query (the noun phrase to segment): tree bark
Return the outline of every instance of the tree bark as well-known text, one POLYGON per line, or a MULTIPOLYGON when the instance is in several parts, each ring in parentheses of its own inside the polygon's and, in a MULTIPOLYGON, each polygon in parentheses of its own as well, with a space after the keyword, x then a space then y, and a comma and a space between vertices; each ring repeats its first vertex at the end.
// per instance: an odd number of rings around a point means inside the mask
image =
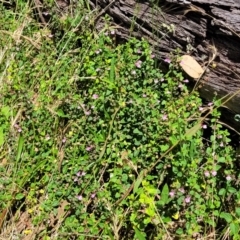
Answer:
POLYGON ((171 0, 153 1, 159 2, 157 7, 152 1, 122 0, 90 0, 91 6, 102 10, 100 15, 107 13, 112 17, 117 29, 117 34, 121 39, 126 40, 131 36, 139 38, 143 37, 147 39, 152 46, 155 54, 160 63, 164 64, 164 59, 169 57, 177 48, 180 49, 182 54, 187 54, 193 56, 206 71, 200 80, 201 86, 199 90, 201 96, 211 102, 216 93, 218 98, 222 98, 228 94, 232 95, 237 92, 239 92, 224 105, 233 112, 226 116, 231 125, 240 129, 240 124, 234 120, 235 114, 240 114, 240 0, 171 0), (216 55, 213 60, 212 58, 215 53, 216 55))

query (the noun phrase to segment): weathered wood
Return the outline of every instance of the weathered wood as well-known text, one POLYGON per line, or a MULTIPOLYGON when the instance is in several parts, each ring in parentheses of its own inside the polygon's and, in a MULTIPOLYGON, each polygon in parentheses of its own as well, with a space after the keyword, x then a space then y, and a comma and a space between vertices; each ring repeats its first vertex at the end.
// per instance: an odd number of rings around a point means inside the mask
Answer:
MULTIPOLYGON (((214 52, 213 49, 216 49, 217 55, 212 63, 210 63, 207 70, 201 80, 202 87, 199 89, 201 96, 210 101, 211 101, 217 92, 217 98, 221 98, 227 94, 232 94, 240 90, 240 0, 164 0, 159 3, 157 7, 146 1, 126 0, 116 0, 108 7, 110 1, 106 0, 97 0, 98 6, 95 0, 91 0, 91 5, 102 9, 112 17, 117 27, 117 33, 120 38, 127 39, 131 36, 146 38, 152 46, 157 59, 161 62, 166 58, 177 48, 181 49, 182 54, 190 54, 200 63, 202 67, 207 66, 214 52)), ((234 98, 227 102, 226 106, 235 113, 240 113, 240 94, 237 94, 234 98)), ((233 114, 229 117, 233 119, 233 114)), ((232 123, 235 120, 231 119, 232 123)))

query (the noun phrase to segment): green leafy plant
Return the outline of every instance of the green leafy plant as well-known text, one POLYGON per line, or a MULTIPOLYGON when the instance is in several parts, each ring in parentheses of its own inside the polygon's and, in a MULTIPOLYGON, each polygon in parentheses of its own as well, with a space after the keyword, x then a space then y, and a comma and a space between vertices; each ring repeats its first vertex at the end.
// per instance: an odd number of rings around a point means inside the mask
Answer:
MULTIPOLYGON (((239 174, 236 155, 230 144, 230 134, 219 122, 220 114, 217 108, 222 105, 219 99, 204 105, 196 92, 189 92, 188 80, 184 78, 175 63, 176 56, 165 60, 169 70, 165 73, 156 67, 156 61, 153 51, 146 40, 132 38, 124 44, 116 44, 116 30, 105 18, 105 26, 98 32, 89 30, 93 13, 86 10, 86 5, 79 3, 75 9, 83 9, 80 14, 70 14, 60 19, 53 12, 53 22, 42 30, 33 19, 30 25, 26 24, 26 16, 32 12, 27 3, 22 3, 23 13, 17 16, 1 4, 1 10, 4 14, 4 21, 8 24, 2 25, 1 33, 10 33, 3 37, 1 66, 0 137, 1 156, 0 175, 0 206, 2 219, 10 219, 13 223, 25 215, 30 225, 17 230, 18 238, 32 234, 32 239, 155 239, 187 237, 192 238, 227 234, 236 239, 239 233, 239 203, 238 182, 239 174), (20 31, 18 39, 13 37, 16 31, 20 31)), ((46 6, 50 7, 54 4, 51 0, 46 6)))

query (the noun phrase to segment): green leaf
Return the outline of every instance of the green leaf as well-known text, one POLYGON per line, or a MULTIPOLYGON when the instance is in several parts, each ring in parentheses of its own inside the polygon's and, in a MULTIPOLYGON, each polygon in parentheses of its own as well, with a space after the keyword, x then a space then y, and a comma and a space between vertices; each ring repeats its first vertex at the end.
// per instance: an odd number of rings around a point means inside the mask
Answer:
POLYGON ((0 127, 0 146, 2 146, 4 142, 4 136, 3 129, 4 128, 0 127))
POLYGON ((139 240, 146 240, 146 234, 140 231, 136 228, 134 228, 135 234, 136 239, 139 240))
POLYGON ((240 216, 240 208, 236 208, 236 213, 239 218, 240 216))
MULTIPOLYGON (((108 83, 108 87, 107 85, 108 89, 112 90, 117 88, 115 84, 107 79, 108 78, 105 78, 100 80, 106 83, 108 83)), ((111 93, 112 93, 112 91, 108 91, 111 93)), ((108 93, 105 94, 108 95, 108 93)))
POLYGON ((134 185, 133 192, 134 193, 136 193, 138 189, 140 184, 141 184, 142 180, 143 180, 144 172, 142 171, 139 175, 134 185))
POLYGON ((222 212, 221 211, 220 218, 221 218, 225 219, 229 224, 232 220, 232 215, 230 213, 222 212))
POLYGON ((172 145, 175 145, 178 141, 179 140, 175 137, 177 136, 170 136, 169 139, 171 141, 172 145))
POLYGON ((237 190, 235 188, 231 187, 229 187, 228 190, 228 192, 233 193, 237 192, 237 190))
POLYGON ((141 133, 137 128, 135 129, 134 129, 133 133, 136 134, 142 135, 142 131, 141 133))
POLYGON ((52 207, 58 207, 59 205, 59 201, 57 200, 55 200, 51 202, 52 207))
POLYGON ((220 189, 218 194, 221 196, 225 194, 226 194, 226 189, 222 188, 223 189, 220 189))
POLYGON ((200 128, 201 130, 202 122, 203 121, 198 121, 200 122, 196 123, 196 125, 192 127, 192 128, 187 130, 185 135, 186 135, 187 138, 191 139, 199 130, 200 128))
POLYGON ((153 217, 155 214, 155 212, 153 208, 149 207, 148 206, 145 210, 145 212, 148 216, 153 217))
POLYGON ((169 196, 169 189, 167 184, 165 184, 162 190, 161 195, 161 201, 164 206, 167 202, 168 204, 169 196))
POLYGON ((214 216, 219 217, 219 211, 218 210, 214 210, 213 213, 214 216))
POLYGON ((164 152, 169 149, 169 146, 167 145, 161 145, 160 148, 161 148, 161 152, 164 152))
POLYGON ((67 116, 62 109, 58 109, 57 112, 56 112, 59 117, 67 117, 67 116))
POLYGON ((176 232, 178 235, 182 235, 183 233, 183 229, 182 228, 178 228, 176 232))
POLYGON ((218 160, 218 162, 225 163, 226 161, 225 157, 219 157, 218 160))
POLYGON ((7 106, 3 106, 1 110, 2 113, 7 119, 10 115, 10 108, 7 106))
POLYGON ((237 223, 232 222, 230 225, 230 231, 231 235, 235 235, 239 233, 239 224, 237 223))
POLYGON ((196 147, 195 141, 193 141, 195 140, 191 141, 190 146, 190 148, 189 155, 192 160, 194 158, 194 154, 196 147))
POLYGON ((110 79, 112 83, 114 82, 115 78, 115 57, 114 54, 111 60, 111 64, 110 75, 110 79))
POLYGON ((26 196, 22 193, 17 193, 19 194, 16 194, 15 198, 16 200, 20 200, 24 198, 26 196))

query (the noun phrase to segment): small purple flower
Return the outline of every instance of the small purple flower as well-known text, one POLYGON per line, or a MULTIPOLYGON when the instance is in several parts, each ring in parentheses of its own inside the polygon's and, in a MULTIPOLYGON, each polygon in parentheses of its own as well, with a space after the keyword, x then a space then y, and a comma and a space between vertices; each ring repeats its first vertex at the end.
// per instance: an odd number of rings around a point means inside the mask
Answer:
POLYGON ((22 132, 22 131, 21 127, 17 124, 14 125, 14 126, 17 130, 18 132, 22 132))
POLYGON ((164 121, 168 119, 167 115, 165 113, 162 117, 163 122, 164 121))
POLYGON ((45 16, 48 16, 50 14, 47 12, 43 12, 41 13, 45 16))
POLYGON ((78 178, 76 176, 74 179, 74 182, 77 182, 78 180, 78 178))
POLYGON ((152 58, 155 58, 155 56, 156 55, 152 54, 151 53, 150 58, 154 59, 152 58))
POLYGON ((227 175, 226 178, 227 181, 230 181, 232 179, 230 175, 227 175))
POLYGON ((184 194, 185 192, 184 188, 180 188, 179 191, 180 192, 184 194))
POLYGON ((184 87, 182 84, 179 84, 178 86, 180 89, 184 87))
POLYGON ((138 60, 135 64, 135 65, 137 68, 141 68, 142 61, 140 60, 138 60))
POLYGON ((142 53, 141 49, 138 49, 137 52, 139 54, 141 54, 142 53))
POLYGON ((224 147, 224 143, 222 141, 219 146, 222 147, 224 147))
POLYGON ((83 197, 81 196, 83 195, 79 195, 75 197, 80 201, 81 201, 83 197))
POLYGON ((203 129, 207 129, 207 125, 205 124, 203 124, 202 127, 203 129))
POLYGON ((77 175, 75 176, 80 177, 82 173, 80 171, 75 174, 77 175))
POLYGON ((87 173, 83 171, 81 174, 81 176, 85 176, 86 174, 87 173))
POLYGON ((169 63, 170 65, 171 61, 169 58, 167 58, 163 60, 165 61, 163 62, 169 63))
POLYGON ((99 97, 99 95, 97 94, 93 94, 92 98, 94 99, 98 99, 99 97))
POLYGON ((160 81, 162 82, 165 81, 164 77, 163 79, 162 77, 160 81))
POLYGON ((86 146, 86 151, 91 151, 93 148, 93 146, 91 145, 87 147, 86 146))
POLYGON ((213 104, 214 103, 210 102, 209 101, 208 106, 212 106, 213 104))
POLYGON ((108 32, 105 32, 104 35, 107 36, 108 36, 108 32))
POLYGON ((182 81, 185 83, 188 83, 189 81, 190 80, 186 79, 182 81))
POLYGON ((98 54, 103 51, 100 49, 99 49, 94 52, 97 54, 98 54))
POLYGON ((91 113, 91 111, 85 111, 85 115, 89 116, 91 113))
POLYGON ((184 203, 190 203, 191 201, 191 197, 189 196, 187 196, 184 201, 186 202, 184 203))
POLYGON ((62 143, 65 143, 67 139, 66 138, 65 136, 62 140, 62 143))
POLYGON ((143 94, 142 97, 146 98, 148 96, 145 94, 143 94))
POLYGON ((174 192, 173 190, 169 192, 169 196, 173 198, 175 195, 175 190, 174 192))
POLYGON ((212 175, 212 176, 216 176, 217 174, 217 173, 215 170, 211 171, 212 175))
POLYGON ((209 177, 210 175, 209 171, 205 171, 204 174, 206 177, 209 177))
POLYGON ((204 108, 203 107, 199 107, 199 111, 202 112, 204 108))
POLYGON ((131 73, 132 75, 136 75, 136 71, 134 70, 132 70, 131 73))
POLYGON ((92 193, 91 196, 92 200, 94 197, 95 199, 96 193, 92 193))
POLYGON ((115 34, 115 30, 111 30, 110 34, 111 32, 111 35, 114 35, 115 34))

